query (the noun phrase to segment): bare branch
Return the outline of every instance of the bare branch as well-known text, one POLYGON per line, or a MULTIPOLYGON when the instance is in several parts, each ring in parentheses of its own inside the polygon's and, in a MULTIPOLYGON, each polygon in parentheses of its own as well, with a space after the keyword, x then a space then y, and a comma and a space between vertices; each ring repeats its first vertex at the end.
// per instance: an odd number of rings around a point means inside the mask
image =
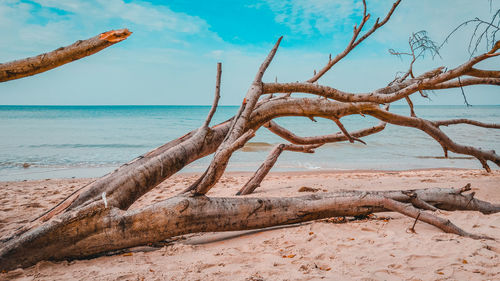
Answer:
POLYGON ((456 88, 473 85, 500 85, 500 78, 467 78, 463 79, 460 79, 460 82, 458 79, 440 83, 428 86, 427 89, 432 90, 445 89, 452 88, 456 88))
POLYGON ((236 195, 246 195, 251 193, 258 187, 259 187, 262 181, 274 165, 278 158, 284 150, 309 153, 313 153, 315 148, 319 147, 326 143, 336 142, 350 139, 348 137, 354 138, 364 136, 378 132, 385 128, 386 123, 382 122, 378 125, 373 127, 360 130, 349 133, 340 132, 336 134, 323 136, 303 138, 295 135, 289 131, 281 127, 272 121, 265 125, 269 130, 290 141, 297 142, 315 143, 313 144, 304 145, 288 144, 281 144, 274 147, 265 160, 254 174, 240 190, 236 195))
POLYGON ((51 52, 45 53, 37 56, 0 64, 0 82, 8 81, 38 74, 79 59, 96 53, 108 47, 124 40, 132 33, 127 29, 123 29, 119 30, 114 30, 106 32, 86 40, 80 40, 69 46, 59 48, 51 52))
POLYGON ((471 20, 468 20, 462 23, 452 30, 447 36, 441 45, 440 48, 445 44, 446 44, 451 37, 462 28, 470 24, 475 24, 475 27, 469 40, 468 50, 470 55, 473 56, 477 51, 481 43, 483 42, 487 49, 491 48, 495 45, 496 41, 496 35, 500 30, 500 8, 493 15, 489 22, 478 18, 477 17, 471 20))
POLYGON ((218 61, 217 66, 216 83, 214 99, 213 104, 207 117, 203 125, 204 128, 208 128, 209 125, 212 118, 216 111, 220 97, 220 92, 221 74, 222 70, 221 69, 221 63, 219 62, 218 61))
POLYGON ((405 97, 406 100, 410 108, 410 116, 415 117, 416 117, 416 114, 415 113, 413 104, 410 98, 411 97, 406 96, 408 97, 405 97))
MULTIPOLYGON (((348 139, 344 133, 340 132, 334 134, 328 135, 319 136, 311 137, 301 137, 294 134, 288 130, 280 126, 273 121, 271 121, 263 126, 267 128, 272 132, 276 134, 286 140, 292 143, 302 145, 312 144, 329 143, 344 141, 347 141, 348 139)), ((381 122, 381 123, 377 125, 372 127, 351 132, 350 133, 351 136, 359 138, 380 132, 385 128, 386 124, 385 122, 381 122)))
POLYGON ((276 162, 283 151, 286 145, 284 144, 279 144, 274 147, 268 155, 264 161, 253 175, 243 186, 235 195, 244 195, 251 194, 258 187, 259 187, 262 181, 267 175, 276 162))
POLYGON ((493 162, 500 167, 500 156, 496 154, 494 150, 488 151, 473 147, 460 145, 454 142, 431 121, 420 118, 402 116, 377 108, 368 110, 366 113, 388 123, 420 129, 436 140, 444 148, 453 152, 473 156, 479 160, 485 169, 489 172, 490 170, 486 162, 488 160, 493 162))
POLYGON ((263 180, 267 175, 276 162, 279 157, 284 150, 299 152, 310 153, 314 153, 314 149, 319 147, 323 145, 323 143, 319 143, 321 144, 307 145, 281 144, 277 145, 273 148, 264 161, 261 165, 253 175, 235 195, 247 195, 253 193, 260 185, 263 180))
POLYGON ((445 126, 459 124, 467 124, 476 126, 480 127, 489 128, 500 129, 500 124, 490 123, 485 123, 473 120, 467 119, 450 119, 452 120, 447 120, 435 121, 431 122, 436 126, 445 126))
POLYGON ((197 181, 197 185, 192 185, 188 191, 193 191, 193 195, 197 195, 195 196, 206 194, 211 187, 216 183, 221 176, 227 166, 229 159, 233 152, 243 147, 251 138, 255 136, 255 131, 251 129, 243 134, 237 139, 232 143, 225 148, 224 153, 216 154, 213 161, 217 164, 217 168, 212 173, 209 168, 197 181), (214 183, 210 186, 206 185, 201 185, 208 180, 208 181, 214 183))
MULTIPOLYGON (((500 81, 498 78, 471 78, 461 80, 461 83, 452 80, 469 72, 475 64, 494 56, 500 55, 500 53, 494 53, 494 48, 490 52, 480 55, 453 69, 441 73, 442 67, 427 73, 424 76, 402 82, 402 85, 394 84, 369 93, 358 94, 345 92, 331 87, 319 85, 311 83, 264 83, 263 89, 263 93, 288 93, 293 92, 308 93, 326 97, 343 102, 374 102, 382 104, 393 102, 408 96, 418 91, 440 89, 482 84, 499 85, 500 81)), ((498 45, 500 46, 500 40, 498 45)))
POLYGON ((222 175, 227 165, 227 161, 234 151, 233 147, 237 140, 245 134, 245 130, 250 116, 259 98, 262 94, 262 78, 265 72, 275 55, 282 39, 282 37, 280 37, 260 67, 250 88, 247 92, 247 94, 239 111, 235 118, 232 122, 230 130, 225 139, 216 152, 213 159, 199 184, 196 188, 195 194, 198 195, 204 194, 213 187, 222 175))
POLYGON ((310 83, 314 83, 333 67, 337 63, 341 60, 348 54, 358 45, 362 42, 379 28, 385 24, 389 20, 396 8, 399 4, 401 0, 397 0, 392 6, 390 10, 386 15, 386 16, 380 23, 378 18, 371 29, 366 32, 363 36, 358 39, 358 37, 364 25, 368 20, 370 18, 370 14, 366 14, 366 4, 363 0, 364 7, 364 11, 362 20, 358 27, 354 27, 353 35, 351 40, 345 49, 334 58, 333 59, 329 59, 328 63, 311 78, 306 82, 310 83))
MULTIPOLYGON (((408 41, 410 50, 410 52, 398 52, 392 49, 389 49, 389 53, 396 56, 400 57, 404 55, 406 56, 410 56, 412 59, 410 63, 408 71, 400 78, 392 82, 391 84, 398 82, 400 83, 407 79, 408 77, 415 78, 413 71, 413 66, 416 61, 420 58, 424 58, 426 53, 431 54, 433 59, 436 55, 440 56, 439 52, 439 48, 434 41, 430 39, 425 30, 420 31, 412 34, 408 41)), ((411 116, 416 116, 413 107, 413 105, 409 97, 405 97, 406 100, 410 107, 411 112, 411 116)), ((418 90, 422 97, 428 98, 428 95, 421 90, 418 90)))
POLYGON ((324 143, 320 143, 318 144, 305 145, 287 144, 285 145, 284 150, 289 151, 297 152, 310 153, 314 153, 316 148, 318 148, 325 144, 324 143))
POLYGON ((406 204, 387 198, 383 198, 385 199, 381 199, 384 207, 393 211, 398 212, 407 216, 414 218, 419 218, 420 220, 432 225, 433 225, 447 233, 451 233, 470 238, 477 239, 493 239, 487 236, 472 234, 465 231, 460 228, 454 224, 449 220, 443 219, 431 214, 421 211, 410 204, 406 204))
POLYGON ((280 36, 277 41, 262 64, 261 65, 254 79, 254 83, 257 83, 262 82, 262 78, 264 74, 274 57, 276 53, 281 41, 283 38, 283 36, 280 36))
POLYGON ((463 83, 462 85, 460 77, 457 77, 458 82, 460 87, 461 93, 463 97, 465 105, 468 107, 470 107, 471 106, 467 99, 466 94, 465 96, 465 92, 463 88, 463 83))
POLYGON ((366 145, 366 143, 360 139, 352 136, 350 134, 345 128, 338 118, 329 118, 333 121, 334 121, 341 131, 346 137, 349 141, 350 143, 354 143, 354 141, 357 141, 362 143, 366 145))
POLYGON ((467 72, 465 73, 466 75, 483 78, 500 78, 500 71, 484 70, 477 69, 473 68, 472 68, 467 72))

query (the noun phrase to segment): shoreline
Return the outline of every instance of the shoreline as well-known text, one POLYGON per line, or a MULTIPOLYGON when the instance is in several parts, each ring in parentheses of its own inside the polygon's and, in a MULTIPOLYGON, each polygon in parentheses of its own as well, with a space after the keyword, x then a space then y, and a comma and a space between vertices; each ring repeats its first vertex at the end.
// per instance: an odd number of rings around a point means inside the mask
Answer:
MULTIPOLYGON (((396 213, 377 213, 378 218, 338 224, 328 220, 321 220, 288 226, 254 230, 210 233, 197 233, 177 237, 161 248, 141 247, 130 249, 126 253, 81 260, 52 262, 43 261, 32 267, 0 273, 0 280, 26 280, 39 279, 62 280, 100 280, 135 279, 156 280, 316 280, 320 279, 361 280, 435 280, 439 279, 482 280, 495 279, 500 273, 500 213, 485 215, 475 212, 458 212, 439 211, 436 215, 450 220, 467 231, 494 237, 497 241, 475 240, 445 233, 430 225, 420 222, 416 224, 415 233, 406 232, 415 220, 396 213)), ((337 191, 343 189, 366 190, 413 189, 435 187, 450 187, 459 188, 470 182, 477 198, 500 204, 500 170, 494 170, 490 173, 476 169, 455 169, 441 168, 398 171, 351 170, 341 171, 271 172, 252 196, 256 197, 297 196, 308 194, 299 191, 302 186, 312 187, 319 192, 337 191)), ((89 182, 95 178, 70 178, 1 182, 0 209, 0 237, 4 237, 28 221, 56 204, 77 188, 89 182)), ((134 210, 166 199, 176 194, 198 178, 199 173, 181 173, 172 176, 139 199, 129 209, 134 210)), ((207 196, 233 196, 252 173, 248 172, 227 172, 207 196)))
MULTIPOLYGON (((291 171, 271 171, 268 175, 286 175, 293 174, 297 175, 304 174, 308 175, 323 174, 337 174, 368 173, 391 173, 414 172, 439 171, 475 171, 487 173, 484 169, 455 168, 451 167, 442 167, 440 168, 421 168, 396 170, 384 169, 335 169, 307 170, 299 171, 295 170, 291 171)), ((51 177, 36 179, 5 180, 0 180, 0 183, 9 182, 34 181, 54 180, 75 179, 91 179, 95 180, 101 177, 74 177, 51 177)), ((223 175, 234 175, 249 176, 253 175, 255 171, 234 171, 225 171, 223 175)), ((176 175, 187 175, 185 176, 201 175, 203 172, 184 171, 180 170, 176 175)), ((492 168, 492 172, 500 171, 500 168, 492 168)), ((71 170, 72 168, 62 169, 60 170, 71 170)))

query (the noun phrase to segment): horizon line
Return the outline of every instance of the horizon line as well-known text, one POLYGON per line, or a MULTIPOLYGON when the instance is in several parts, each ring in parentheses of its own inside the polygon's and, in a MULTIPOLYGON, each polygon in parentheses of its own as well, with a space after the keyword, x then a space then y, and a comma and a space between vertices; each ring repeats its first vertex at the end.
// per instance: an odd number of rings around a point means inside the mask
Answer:
MULTIPOLYGON (((159 106, 196 106, 211 107, 211 104, 192 104, 194 105, 186 104, 94 104, 36 104, 0 104, 0 107, 13 106, 28 106, 32 107, 39 106, 63 106, 74 107, 79 106, 83 107, 100 106, 159 106)), ((500 104, 475 104, 468 106, 464 104, 414 104, 414 106, 461 106, 465 107, 484 106, 500 106, 500 104)), ((218 105, 218 107, 226 106, 227 107, 232 107, 241 106, 238 104, 227 104, 223 105, 218 105)), ((390 104, 393 106, 409 106, 406 104, 390 104)))

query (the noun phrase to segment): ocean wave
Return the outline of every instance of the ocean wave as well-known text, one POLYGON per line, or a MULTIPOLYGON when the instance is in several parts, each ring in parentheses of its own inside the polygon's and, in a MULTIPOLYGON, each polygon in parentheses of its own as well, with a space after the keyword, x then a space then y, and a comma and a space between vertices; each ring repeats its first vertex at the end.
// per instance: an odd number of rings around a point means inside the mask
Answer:
POLYGON ((273 146, 273 144, 265 142, 250 142, 246 144, 245 145, 241 150, 241 151, 246 152, 253 152, 266 151, 270 150, 273 146))
POLYGON ((47 163, 43 163, 39 161, 14 162, 11 161, 4 162, 0 162, 0 170, 5 169, 10 169, 14 168, 17 169, 21 168, 25 169, 38 168, 54 168, 58 169, 65 168, 91 168, 108 167, 112 167, 117 166, 124 163, 121 163, 116 161, 110 162, 69 162, 47 163))
POLYGON ((304 162, 306 163, 303 163, 302 167, 307 169, 310 170, 318 170, 322 168, 320 166, 316 166, 308 162, 304 162))
POLYGON ((447 157, 441 156, 415 156, 416 158, 423 159, 452 159, 467 160, 474 159, 474 157, 466 156, 451 156, 447 157))

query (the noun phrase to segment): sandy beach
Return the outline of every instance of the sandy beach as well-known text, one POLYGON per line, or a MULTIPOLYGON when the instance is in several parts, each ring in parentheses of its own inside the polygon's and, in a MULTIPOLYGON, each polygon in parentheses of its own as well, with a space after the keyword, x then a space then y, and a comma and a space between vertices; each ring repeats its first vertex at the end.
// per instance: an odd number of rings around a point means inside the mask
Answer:
MULTIPOLYGON (((283 227, 250 231, 193 234, 177 237, 162 246, 134 248, 111 256, 102 256, 94 259, 56 262, 45 261, 26 269, 18 269, 0 274, 1 280, 228 280, 470 280, 496 280, 500 274, 500 242, 465 238, 442 232, 438 229, 419 221, 413 234, 407 231, 414 220, 396 213, 381 213, 370 219, 341 223, 331 220, 324 220, 283 227)), ((500 204, 500 170, 488 174, 481 170, 432 169, 434 170, 391 171, 294 172, 270 174, 253 196, 290 196, 303 195, 298 191, 302 186, 310 187, 319 192, 335 191, 341 189, 374 190, 405 189, 436 187, 461 187, 470 182, 477 198, 500 204)), ((23 224, 39 215, 76 189, 93 179, 48 179, 34 181, 0 182, 0 236, 4 237, 23 224)), ((486 215, 475 212, 450 212, 440 211, 438 215, 449 219, 467 231, 488 235, 500 240, 500 214, 486 215)), ((196 174, 185 173, 176 175, 167 180, 135 203, 131 208, 138 208, 167 198, 179 192, 197 178, 196 174)), ((233 196, 251 173, 228 173, 208 195, 213 196, 233 196)))

